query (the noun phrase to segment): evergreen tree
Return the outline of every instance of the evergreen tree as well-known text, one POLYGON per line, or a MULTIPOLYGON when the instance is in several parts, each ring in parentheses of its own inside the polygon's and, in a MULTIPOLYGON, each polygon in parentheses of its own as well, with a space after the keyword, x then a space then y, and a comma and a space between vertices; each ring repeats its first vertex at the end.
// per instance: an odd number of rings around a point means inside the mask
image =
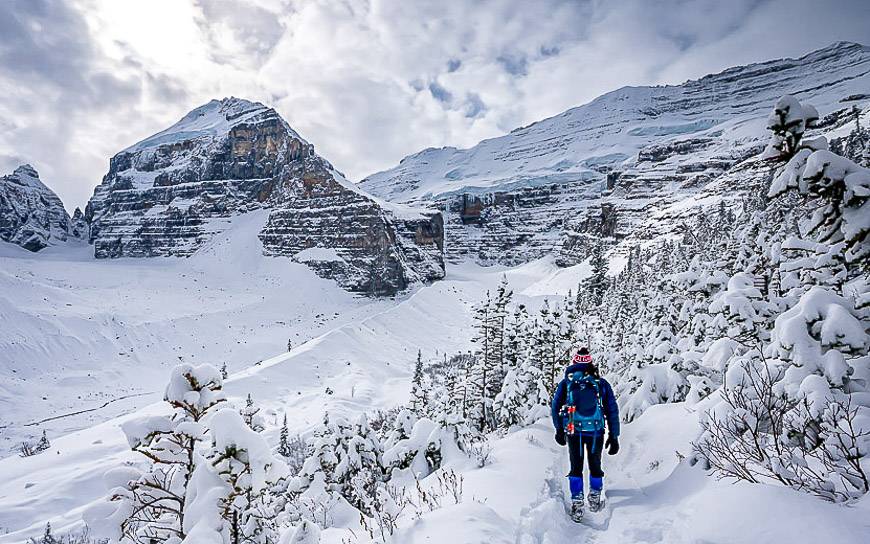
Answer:
POLYGON ((32 538, 28 541, 32 544, 61 544, 61 540, 55 537, 52 532, 51 523, 47 521, 42 538, 38 541, 34 538, 32 538))
POLYGON ((264 422, 262 416, 259 414, 260 408, 256 406, 250 393, 248 393, 246 399, 245 407, 241 411, 241 413, 247 426, 256 432, 262 432, 265 428, 264 422))
POLYGON ((292 454, 289 441, 289 432, 286 412, 285 413, 280 431, 278 453, 285 458, 290 457, 292 454))
POLYGON ((50 442, 47 437, 46 431, 43 429, 42 435, 35 448, 35 452, 40 452, 48 450, 51 446, 50 442))
POLYGON ((816 123, 819 117, 818 111, 811 105, 801 103, 791 95, 784 95, 776 104, 768 119, 768 128, 772 133, 770 142, 761 157, 770 160, 789 160, 797 153, 805 131, 816 123))
POLYGON ((585 294, 585 299, 586 305, 596 307, 601 304, 604 294, 608 287, 608 280, 607 275, 609 267, 602 243, 598 242, 592 247, 594 248, 590 257, 590 276, 585 279, 582 285, 582 290, 585 294))
MULTIPOLYGON (((237 411, 224 408, 213 416, 210 423, 213 442, 210 450, 206 455, 212 469, 225 484, 218 502, 220 514, 225 523, 223 532, 232 544, 248 543, 255 544, 264 544, 276 542, 278 537, 275 521, 276 509, 271 500, 269 487, 288 475, 287 465, 274 457, 265 441, 237 411)), ((202 493, 193 500, 201 501, 202 493)))
POLYGON ((491 352, 488 363, 492 370, 492 374, 486 393, 487 397, 494 399, 507 373, 509 364, 506 358, 508 350, 508 323, 509 307, 514 293, 509 289, 506 277, 503 275, 492 303, 492 312, 491 316, 492 324, 489 330, 492 337, 491 342, 491 352))
POLYGON ((123 543, 151 544, 174 539, 183 540, 186 535, 185 513, 196 492, 191 483, 195 470, 202 458, 198 452, 207 437, 205 420, 224 399, 221 374, 217 369, 209 365, 194 366, 182 363, 174 368, 163 399, 175 410, 171 416, 156 416, 124 423, 122 427, 134 451, 142 454, 150 463, 144 471, 134 477, 125 474, 120 486, 110 491, 108 509, 100 505, 86 513, 85 519, 89 526, 123 543))
POLYGON ((288 490, 296 496, 306 493, 314 500, 331 504, 340 497, 366 515, 371 515, 376 488, 385 473, 382 461, 383 447, 375 432, 371 428, 365 415, 361 414, 357 421, 351 424, 341 418, 331 422, 326 416, 323 426, 315 435, 311 454, 305 462, 299 474, 291 483, 288 490))
POLYGON ((424 381, 424 377, 422 357, 422 352, 418 350, 414 373, 412 380, 412 386, 410 407, 413 412, 420 416, 424 415, 428 404, 428 395, 424 381))
POLYGON ((518 368, 520 364, 526 357, 530 338, 529 323, 529 317, 527 309, 525 305, 519 303, 514 309, 511 316, 506 325, 504 334, 505 338, 503 361, 505 372, 518 368))
POLYGON ((476 307, 474 313, 476 334, 471 340, 478 345, 472 364, 467 373, 466 398, 468 398, 468 417, 478 431, 484 431, 492 428, 492 399, 490 395, 494 378, 494 373, 491 365, 494 358, 494 348, 493 343, 495 336, 494 329, 495 325, 493 300, 487 291, 485 300, 476 307))

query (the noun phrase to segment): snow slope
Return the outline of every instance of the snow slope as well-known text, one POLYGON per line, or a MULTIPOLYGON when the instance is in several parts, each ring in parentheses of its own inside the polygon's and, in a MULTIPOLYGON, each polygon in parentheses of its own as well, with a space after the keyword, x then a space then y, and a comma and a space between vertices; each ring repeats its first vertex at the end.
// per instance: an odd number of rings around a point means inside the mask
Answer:
MULTIPOLYGON (((808 543, 831 539, 841 544, 861 544, 870 530, 867 499, 852 508, 837 507, 787 489, 720 482, 679 461, 678 453, 687 454, 697 431, 697 405, 673 404, 653 406, 636 421, 624 426, 621 453, 604 461, 612 517, 591 518, 588 525, 575 526, 565 515, 567 454, 555 444, 548 420, 494 441, 492 463, 480 469, 464 461, 451 464, 464 478, 464 501, 404 522, 394 543, 424 542, 553 544, 564 542, 624 543, 629 542, 697 543, 787 542, 808 543)), ((506 276, 522 302, 534 307, 549 294, 563 295, 575 278, 585 275, 585 265, 559 270, 551 261, 543 260, 512 269, 503 267, 481 268, 471 264, 450 267, 447 280, 422 288, 396 303, 357 308, 357 319, 350 319, 286 353, 245 367, 238 361, 225 387, 231 402, 241 403, 250 392, 265 416, 267 441, 276 445, 281 420, 286 413, 292 433, 310 431, 326 413, 349 416, 406 402, 409 391, 409 379, 417 348, 429 359, 469 348, 466 332, 471 324, 471 304, 506 276)), ((133 458, 119 425, 126 421, 165 410, 159 401, 131 413, 55 438, 50 451, 30 458, 11 456, 0 460, 0 544, 17 543, 40 532, 48 519, 57 531, 78 527, 83 508, 103 495, 102 473, 133 458)), ((210 266, 215 276, 232 275, 232 266, 251 272, 267 265, 239 255, 233 263, 221 258, 218 244, 213 255, 199 255, 193 263, 210 266)), ((322 542, 338 544, 351 536, 346 528, 325 529, 322 542)))
POLYGON ((812 103, 824 114, 843 107, 840 98, 866 91, 870 80, 870 48, 858 44, 839 42, 798 59, 783 59, 733 68, 679 85, 647 87, 625 87, 605 94, 586 104, 568 110, 556 116, 514 130, 504 136, 483 141, 469 149, 429 148, 404 158, 395 168, 368 176, 360 184, 374 195, 396 202, 415 202, 431 200, 454 193, 482 193, 566 182, 579 182, 603 179, 602 167, 622 169, 634 164, 640 149, 663 140, 714 137, 716 142, 704 151, 704 156, 732 155, 755 145, 765 137, 764 124, 768 110, 782 94, 789 93, 812 103))
POLYGON ((289 339, 295 346, 336 326, 379 312, 393 303, 352 297, 333 282, 318 278, 309 268, 286 259, 264 257, 257 235, 268 213, 261 211, 233 218, 222 227, 226 229, 191 258, 94 260, 89 246, 69 245, 45 248, 38 256, 10 244, 0 243, 0 452, 8 453, 22 441, 46 431, 51 439, 158 400, 168 371, 179 362, 226 364, 231 373, 285 350, 289 339), (32 426, 28 424, 78 411, 96 409, 108 401, 112 403, 102 408, 32 426))
POLYGON ((615 456, 604 456, 604 470, 610 515, 590 515, 584 525, 576 525, 567 518, 567 452, 554 443, 550 422, 540 422, 530 429, 511 434, 495 444, 493 465, 466 473, 465 495, 487 499, 483 505, 470 502, 442 512, 405 532, 397 542, 451 541, 457 544, 483 541, 530 544, 573 542, 593 542, 601 544, 650 543, 746 543, 767 542, 812 543, 817 542, 862 543, 870 532, 870 503, 866 499, 853 508, 839 507, 784 488, 718 481, 680 460, 677 453, 687 454, 697 429, 696 415, 683 403, 653 406, 636 421, 623 427, 621 451, 615 456), (470 536, 486 534, 486 540, 470 536), (471 526, 472 530, 464 533, 461 528, 471 526))
MULTIPOLYGON (((48 452, 28 459, 10 455, 0 462, 0 533, 11 531, 1 542, 17 542, 21 535, 39 532, 48 518, 57 529, 78 524, 82 507, 104 494, 101 478, 106 468, 123 462, 132 456, 118 425, 127 419, 163 410, 159 400, 171 366, 177 361, 218 364, 226 360, 232 373, 225 389, 239 403, 250 392, 267 415, 267 435, 273 443, 285 409, 293 432, 306 432, 319 422, 324 412, 352 415, 361 411, 394 406, 406 400, 412 363, 419 348, 426 357, 438 358, 470 347, 466 332, 471 325, 471 306, 506 275, 515 290, 541 291, 555 269, 551 262, 516 270, 501 268, 482 269, 470 264, 450 268, 449 279, 420 289, 402 300, 373 302, 352 298, 329 282, 320 280, 302 266, 249 253, 228 251, 226 247, 259 227, 262 216, 256 212, 190 260, 117 260, 117 267, 94 279, 94 263, 89 258, 60 252, 50 253, 52 261, 18 261, 22 256, 2 257, 20 268, 17 275, 31 279, 27 289, 0 289, 4 296, 28 290, 37 300, 17 308, 15 317, 4 318, 4 323, 22 322, 2 352, 18 349, 16 359, 29 361, 27 377, 3 376, 5 406, 22 408, 1 412, 14 415, 13 424, 51 414, 89 407, 117 395, 147 392, 100 410, 22 430, 18 424, 3 430, 8 442, 47 427, 53 448, 48 452), (323 333, 283 354, 263 360, 263 353, 280 353, 289 334, 302 331, 305 320, 312 323, 311 334, 323 333), (33 340, 47 339, 34 350, 11 342, 52 323, 58 323, 57 338, 45 332, 33 340), (136 341, 142 344, 128 355, 111 355, 110 350, 136 341), (90 320, 73 312, 94 313, 99 334, 89 339, 90 320), (111 364, 87 355, 87 351, 99 349, 102 342, 110 345, 101 352, 111 364), (137 334, 112 338, 132 325, 137 334), (48 372, 38 367, 39 361, 55 361, 48 372), (246 345, 234 345, 238 335, 250 335, 246 345), (110 278, 115 280, 106 288, 92 283, 110 278), (35 274, 46 274, 50 281, 35 283, 35 274), (176 282, 159 287, 172 273, 178 277, 176 282), (78 310, 67 309, 65 300, 74 300, 78 310), (73 281, 81 282, 80 290, 68 289, 73 281), (58 318, 40 315, 59 311, 58 318), (53 357, 38 357, 54 349, 53 357), (121 312, 114 322, 108 315, 121 312), (264 323, 262 331, 252 323, 264 323)), ((533 309, 542 297, 526 300, 533 309)))
MULTIPOLYGON (((215 99, 191 111, 180 120, 168 128, 149 137, 121 151, 132 153, 169 144, 178 143, 197 138, 214 138, 228 132, 233 127, 246 122, 257 116, 267 112, 269 108, 258 102, 252 102, 241 98, 232 97, 222 100, 215 99)), ((294 138, 302 139, 285 121, 284 125, 294 138)))
MULTIPOLYGON (((433 356, 468 348, 467 339, 455 331, 467 329, 470 323, 470 306, 461 300, 477 300, 486 286, 496 284, 500 275, 492 271, 477 272, 459 269, 453 279, 424 288, 396 304, 380 303, 380 309, 369 306, 359 310, 355 320, 343 315, 346 322, 282 355, 262 361, 251 359, 253 365, 232 375, 225 388, 230 398, 240 402, 250 392, 267 415, 267 435, 273 443, 277 438, 277 427, 285 410, 294 433, 307 431, 320 421, 324 412, 352 415, 372 408, 393 406, 404 401, 408 393, 411 363, 418 349, 433 356), (326 396, 326 388, 330 388, 336 393, 326 396)), ((19 542, 23 535, 39 532, 46 519, 51 518, 53 528, 69 527, 80 522, 81 507, 103 495, 102 475, 108 467, 124 462, 132 454, 119 426, 128 419, 162 410, 161 403, 157 402, 129 415, 122 416, 54 439, 51 451, 31 458, 12 456, 0 460, 0 479, 6 483, 0 487, 0 532, 13 531, 7 536, 0 536, 0 543, 19 542)), ((291 292, 303 302, 344 292, 313 288, 309 294, 302 285, 291 292)), ((161 392, 169 371, 167 366, 158 365, 152 389, 161 392)), ((259 312, 270 308, 264 303, 247 314, 251 319, 264 316, 259 312)), ((195 362, 215 362, 205 354, 198 353, 195 362)), ((160 395, 145 397, 149 402, 157 401, 160 395)), ((280 301, 286 305, 293 297, 284 297, 280 301)), ((301 276, 297 274, 290 278, 298 282, 301 276)), ((215 263, 203 255, 208 264, 215 263)), ((276 345, 272 353, 282 350, 276 345)))

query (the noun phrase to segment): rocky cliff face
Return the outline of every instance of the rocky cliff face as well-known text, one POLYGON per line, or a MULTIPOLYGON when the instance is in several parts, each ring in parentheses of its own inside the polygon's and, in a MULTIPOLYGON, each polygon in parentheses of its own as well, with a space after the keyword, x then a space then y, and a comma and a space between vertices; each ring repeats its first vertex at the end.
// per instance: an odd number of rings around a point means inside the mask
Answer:
POLYGON ((268 221, 260 236, 266 255, 293 257, 351 290, 380 295, 393 294, 415 281, 429 281, 443 277, 441 216, 436 212, 405 213, 366 194, 349 183, 271 108, 241 99, 214 100, 190 112, 175 125, 117 154, 110 162, 110 169, 88 204, 85 215, 90 225, 90 238, 98 258, 116 257, 189 256, 225 227, 232 216, 262 208, 271 210, 268 221), (430 237, 409 238, 408 230, 430 232, 430 237))
POLYGON ((12 243, 35 252, 55 243, 79 237, 78 231, 73 230, 70 218, 61 201, 53 191, 43 184, 34 168, 26 164, 19 167, 11 174, 0 177, 0 240, 12 243))
MULTIPOLYGON (((585 260, 589 243, 602 238, 613 241, 630 237, 647 238, 676 228, 681 220, 673 207, 683 201, 682 214, 697 213, 717 181, 747 158, 759 152, 767 135, 764 125, 768 111, 781 95, 789 92, 814 105, 831 119, 844 119, 843 111, 870 105, 870 48, 851 43, 838 43, 798 59, 784 59, 730 69, 676 86, 628 87, 605 94, 590 103, 466 149, 428 149, 403 159, 395 168, 368 177, 359 184, 370 193, 393 202, 433 205, 444 211, 447 260, 471 258, 483 264, 499 263, 511 265, 552 254, 561 266, 585 260)), ((720 188, 719 196, 738 199, 741 187, 720 188)))

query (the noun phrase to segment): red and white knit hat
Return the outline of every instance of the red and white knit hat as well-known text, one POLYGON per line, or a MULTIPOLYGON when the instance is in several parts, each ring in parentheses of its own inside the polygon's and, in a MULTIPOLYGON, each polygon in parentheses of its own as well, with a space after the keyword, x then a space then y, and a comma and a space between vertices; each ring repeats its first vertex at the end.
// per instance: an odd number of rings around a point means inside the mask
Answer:
POLYGON ((585 363, 592 363, 592 356, 587 353, 581 355, 579 351, 572 357, 572 364, 585 363))

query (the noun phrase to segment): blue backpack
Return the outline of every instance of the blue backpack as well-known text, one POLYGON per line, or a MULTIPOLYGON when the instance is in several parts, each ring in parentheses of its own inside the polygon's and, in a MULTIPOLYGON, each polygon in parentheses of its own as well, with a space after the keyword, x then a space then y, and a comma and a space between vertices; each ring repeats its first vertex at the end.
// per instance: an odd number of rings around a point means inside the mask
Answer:
POLYGON ((601 396, 600 382, 596 377, 580 372, 574 372, 566 376, 566 402, 563 408, 565 432, 569 435, 578 434, 596 435, 602 433, 605 427, 605 420, 601 396))

